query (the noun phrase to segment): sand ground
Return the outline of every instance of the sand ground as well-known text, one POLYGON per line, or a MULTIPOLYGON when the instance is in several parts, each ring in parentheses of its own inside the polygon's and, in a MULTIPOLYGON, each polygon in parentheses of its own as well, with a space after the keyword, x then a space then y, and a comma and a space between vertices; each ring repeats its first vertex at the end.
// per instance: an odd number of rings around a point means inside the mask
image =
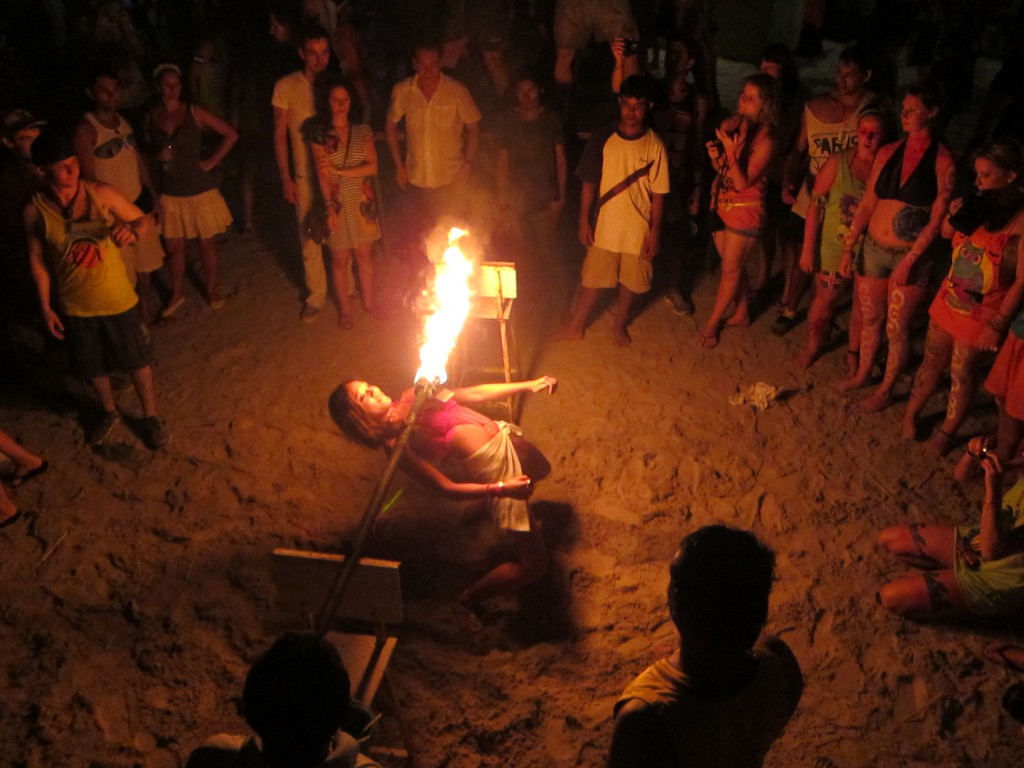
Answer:
MULTIPOLYGON (((636 317, 629 350, 612 345, 609 314, 599 316, 582 343, 544 341, 561 308, 553 297, 544 257, 523 253, 517 326, 523 367, 560 378, 556 395, 526 398, 520 422, 554 467, 534 497, 552 555, 549 575, 519 596, 489 603, 483 636, 466 639, 447 612, 451 596, 501 554, 502 540, 484 520, 432 496, 400 474, 404 496, 378 523, 369 553, 401 560, 407 614, 391 669, 424 766, 596 766, 605 759, 613 700, 630 679, 676 644, 665 606, 666 566, 682 534, 718 521, 753 530, 779 553, 769 629, 793 646, 807 684, 798 712, 767 761, 769 766, 1017 766, 1022 739, 1000 711, 998 698, 1013 676, 979 656, 988 640, 1012 636, 1010 630, 917 625, 889 616, 873 602, 878 584, 905 571, 876 547, 877 530, 892 523, 927 520, 951 523, 977 516, 981 489, 952 484, 952 459, 937 461, 896 434, 897 409, 864 417, 827 385, 841 374, 842 354, 835 350, 804 374, 792 368, 805 328, 778 339, 768 332, 772 314, 761 314, 750 329, 726 331, 718 349, 707 353, 693 343, 698 321, 678 318, 658 300, 636 317), (779 387, 782 395, 766 412, 728 404, 728 395, 760 380, 779 387)), ((404 264, 394 253, 377 261, 393 314, 380 324, 357 312, 355 331, 338 331, 330 308, 312 326, 299 323, 288 219, 277 217, 253 234, 228 236, 223 243, 227 308, 215 313, 192 294, 177 323, 154 328, 160 400, 174 437, 168 449, 151 454, 123 427, 116 437, 122 447, 103 456, 84 445, 75 410, 13 387, 4 390, 0 424, 52 462, 50 473, 17 492, 28 520, 0 531, 0 645, 3 649, 0 765, 179 767, 191 749, 216 731, 245 729, 235 707, 248 664, 272 639, 278 592, 270 575, 271 550, 278 545, 337 552, 350 534, 386 458, 342 439, 327 415, 326 396, 342 377, 365 376, 394 394, 411 384, 415 368, 415 321, 399 307, 404 264)), ((708 312, 718 276, 711 271, 697 282, 698 319, 708 312)), ((980 403, 965 430, 977 433, 995 421, 991 403, 980 403)), ((138 410, 130 391, 118 396, 128 414, 138 410)), ((386 722, 379 741, 395 745, 393 727, 386 722)))

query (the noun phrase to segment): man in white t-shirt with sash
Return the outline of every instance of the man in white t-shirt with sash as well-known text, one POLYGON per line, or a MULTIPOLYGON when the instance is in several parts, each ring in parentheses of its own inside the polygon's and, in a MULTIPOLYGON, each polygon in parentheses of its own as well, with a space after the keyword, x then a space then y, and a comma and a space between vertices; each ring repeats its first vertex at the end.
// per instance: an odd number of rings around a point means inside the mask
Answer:
POLYGON ((587 248, 581 276, 581 290, 570 319, 555 338, 582 340, 589 317, 603 289, 618 289, 613 332, 614 342, 621 347, 632 343, 627 327, 636 297, 650 289, 653 259, 658 252, 664 200, 669 191, 669 175, 664 145, 654 132, 646 127, 645 118, 651 106, 648 83, 644 77, 637 75, 628 78, 622 83, 619 94, 619 120, 614 127, 594 133, 588 141, 575 173, 582 182, 578 240, 587 248))

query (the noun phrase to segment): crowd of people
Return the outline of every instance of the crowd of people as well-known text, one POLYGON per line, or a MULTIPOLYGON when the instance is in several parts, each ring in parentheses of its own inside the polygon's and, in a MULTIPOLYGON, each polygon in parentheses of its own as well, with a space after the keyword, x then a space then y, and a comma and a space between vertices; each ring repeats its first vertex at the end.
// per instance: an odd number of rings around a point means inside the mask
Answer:
MULTIPOLYGON (((402 222, 401 250, 410 276, 425 268, 422 238, 444 215, 510 230, 517 249, 550 254, 550 293, 568 318, 554 338, 582 342, 604 292, 614 291, 613 341, 631 345, 629 326, 647 293, 658 289, 677 316, 695 315, 693 284, 708 246, 720 258, 719 288, 694 341, 711 355, 726 328, 749 327, 773 289, 773 256, 781 254, 781 294, 770 332, 782 336, 800 326, 804 294, 814 285, 797 369, 812 367, 840 337, 837 321, 850 304, 841 392, 857 392, 881 379, 858 407, 869 414, 892 407, 907 374, 913 374, 900 432, 908 440, 921 439, 921 415, 949 372, 946 415, 926 444, 939 456, 953 450, 981 385, 997 400, 995 434, 971 439, 957 469, 958 480, 985 479, 981 515, 955 528, 914 523, 882 531, 880 545, 922 572, 884 585, 877 595, 882 607, 911 618, 1015 615, 1024 604, 1024 441, 1024 155, 1019 124, 1000 119, 1013 100, 985 106, 990 122, 972 147, 949 147, 943 137, 947 95, 940 77, 927 78, 898 94, 882 74, 892 69, 882 46, 859 42, 840 52, 834 89, 812 97, 802 86, 788 48, 771 45, 743 83, 734 112, 719 105, 707 11, 665 12, 661 39, 640 27, 627 0, 584 3, 557 0, 546 17, 535 3, 432 4, 420 26, 399 8, 370 13, 358 3, 282 0, 242 9, 223 2, 220 27, 196 8, 192 26, 148 4, 95 3, 52 33, 82 55, 58 75, 77 97, 1 104, 3 152, 0 174, 5 324, 35 327, 65 345, 68 368, 96 397, 85 441, 100 447, 123 422, 111 376, 129 373, 142 414, 129 425, 152 451, 167 445, 172 435, 158 408, 151 327, 177 321, 188 296, 189 241, 198 241, 201 298, 212 312, 229 303, 220 279, 218 236, 258 226, 260 185, 270 174, 278 204, 292 210, 303 278, 299 320, 315 323, 333 292, 339 330, 384 321, 390 312, 375 280, 375 245, 385 237, 382 194, 402 222), (572 170, 579 188, 576 236, 585 253, 573 303, 558 228, 569 201, 572 170), (379 130, 394 172, 394 189, 380 182, 379 130), (373 46, 394 10, 396 44, 373 46), (590 75, 599 95, 581 109, 579 97, 590 75), (914 350, 927 312, 923 360, 916 369, 914 350)), ((802 686, 799 667, 785 643, 763 635, 775 557, 750 534, 714 525, 686 536, 671 569, 670 612, 681 636, 681 650, 631 683, 617 705, 610 765, 671 764, 679 734, 716 733, 703 764, 759 764, 797 706, 802 686)), ((555 388, 554 378, 462 388, 435 397, 416 423, 405 467, 429 487, 459 500, 482 502, 513 543, 514 555, 464 590, 455 607, 460 626, 474 630, 477 602, 543 575, 547 554, 527 500, 551 467, 531 444, 463 404, 555 388)), ((346 707, 311 725, 299 718, 292 732, 254 702, 246 715, 262 740, 230 748, 257 750, 266 765, 351 765, 355 749, 336 738, 346 707)), ((352 379, 332 393, 329 411, 345 432, 366 445, 391 449, 411 404, 411 392, 393 401, 372 385, 352 379)), ((262 694, 274 701, 290 674, 265 668, 293 663, 349 696, 335 657, 309 638, 288 637, 264 656, 262 694)), ((0 431, 0 449, 12 462, 11 489, 44 473, 50 465, 0 431)), ((19 521, 19 508, 0 485, 0 529, 19 521)), ((212 747, 189 764, 229 764, 212 747)))

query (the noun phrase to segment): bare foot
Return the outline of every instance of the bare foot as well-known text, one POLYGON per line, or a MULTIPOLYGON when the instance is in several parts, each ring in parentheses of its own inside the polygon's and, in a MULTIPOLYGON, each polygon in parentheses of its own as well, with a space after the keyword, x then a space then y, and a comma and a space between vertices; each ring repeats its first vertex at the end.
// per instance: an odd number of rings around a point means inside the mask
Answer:
POLYGON ((747 327, 750 325, 750 321, 748 309, 745 302, 725 321, 725 325, 729 327, 747 327))
POLYGON ((364 303, 363 308, 365 313, 375 320, 382 321, 387 319, 387 312, 378 305, 374 305, 366 306, 364 303))
POLYGON ((475 635, 480 633, 483 629, 483 624, 480 618, 470 605, 461 598, 452 605, 452 614, 456 624, 460 630, 466 633, 475 635))
POLYGON ((834 382, 832 385, 837 391, 845 393, 861 389, 867 385, 867 381, 854 376, 834 382))
POLYGON ((879 388, 870 396, 859 403, 857 407, 861 412, 866 414, 879 412, 891 406, 893 402, 892 396, 887 392, 879 388))
POLYGON ((584 339, 584 333, 582 329, 578 329, 570 324, 567 324, 560 329, 551 336, 551 341, 569 340, 578 341, 584 339))
POLYGON ((819 347, 805 349, 803 353, 796 358, 796 365, 799 370, 805 370, 811 366, 815 361, 819 351, 819 347))
POLYGON ((859 367, 859 351, 848 350, 846 352, 846 358, 847 378, 851 379, 855 378, 859 367))
POLYGON ((19 511, 17 507, 2 488, 0 488, 0 527, 3 527, 19 518, 19 511))
POLYGON ((17 487, 30 480, 46 472, 49 467, 49 463, 45 460, 38 456, 32 455, 29 460, 20 464, 16 463, 16 472, 9 478, 9 482, 12 487, 17 487))
POLYGON ((983 655, 985 659, 993 663, 1002 665, 1015 672, 1024 672, 1024 649, 1020 646, 1009 643, 997 642, 986 647, 983 651, 983 655))
POLYGON ((916 420, 912 419, 909 420, 905 419, 901 422, 901 427, 900 434, 901 438, 909 440, 916 440, 918 435, 916 420))
POLYGON ((951 434, 941 429, 936 430, 929 440, 927 446, 929 453, 940 458, 946 455, 951 449, 955 438, 955 434, 951 434))
POLYGON ((704 331, 698 331, 697 338, 697 342, 699 346, 705 349, 711 349, 716 347, 719 343, 719 335, 716 330, 706 334, 704 331))
POLYGON ((613 330, 613 340, 616 345, 620 347, 626 347, 631 345, 631 337, 626 328, 621 328, 615 327, 613 330))

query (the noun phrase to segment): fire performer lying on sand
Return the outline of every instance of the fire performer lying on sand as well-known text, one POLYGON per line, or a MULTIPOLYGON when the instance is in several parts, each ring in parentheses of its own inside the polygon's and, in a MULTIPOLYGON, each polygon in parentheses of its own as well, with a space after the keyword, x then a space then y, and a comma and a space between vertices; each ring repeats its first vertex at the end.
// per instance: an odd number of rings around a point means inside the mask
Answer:
MULTIPOLYGON (((527 502, 535 483, 550 474, 550 464, 536 447, 521 437, 518 426, 491 419, 462 405, 497 400, 519 393, 553 391, 557 383, 554 377, 545 376, 524 382, 485 384, 451 390, 442 389, 426 403, 414 426, 403 460, 405 469, 422 482, 449 497, 464 500, 484 500, 497 525, 508 534, 516 552, 513 560, 498 565, 461 593, 453 610, 461 628, 475 631, 481 627, 474 606, 488 597, 514 590, 543 576, 548 562, 538 521, 533 518, 527 502)), ((414 389, 408 390, 395 402, 378 388, 358 379, 343 382, 330 396, 329 409, 333 419, 348 437, 370 447, 381 447, 390 452, 401 432, 414 398, 414 389)))

